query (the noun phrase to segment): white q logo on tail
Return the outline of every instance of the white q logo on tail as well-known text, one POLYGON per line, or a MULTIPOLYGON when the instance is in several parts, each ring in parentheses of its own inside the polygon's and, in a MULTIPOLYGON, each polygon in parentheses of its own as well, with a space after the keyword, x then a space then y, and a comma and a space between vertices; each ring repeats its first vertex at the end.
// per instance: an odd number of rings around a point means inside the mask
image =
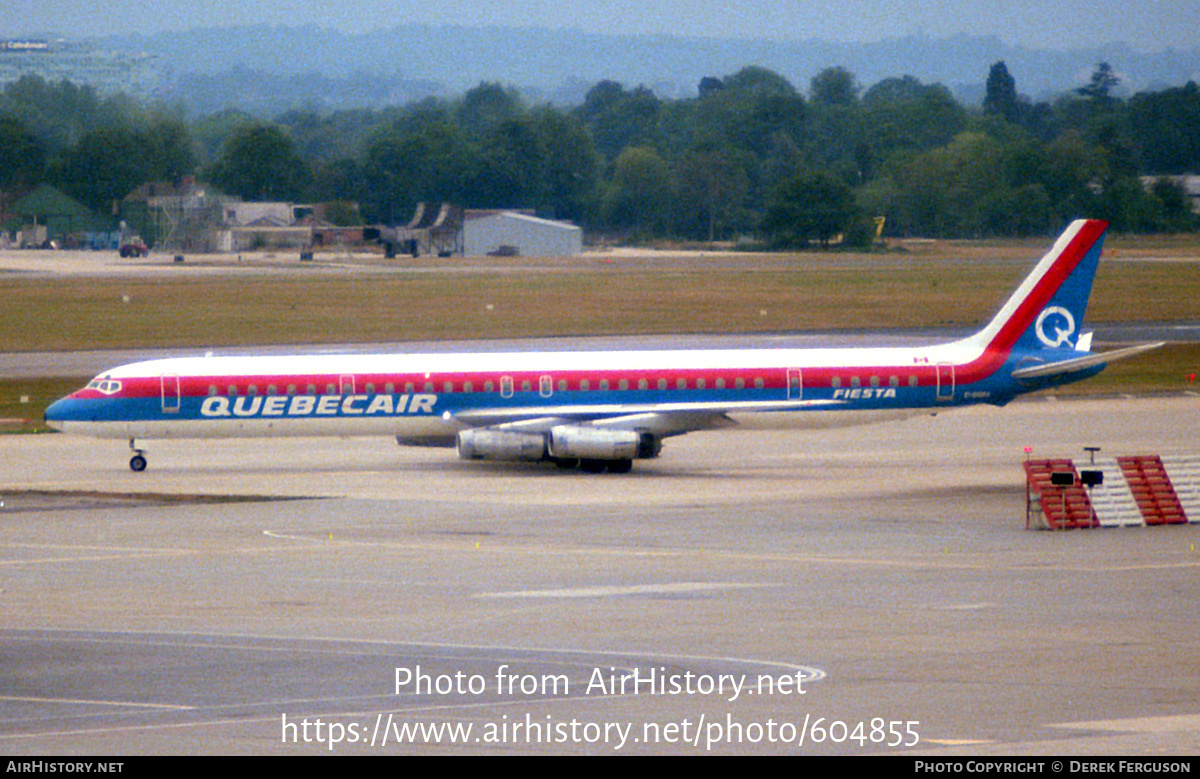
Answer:
POLYGON ((1038 339, 1048 347, 1072 346, 1070 339, 1076 329, 1076 325, 1073 315, 1065 308, 1058 306, 1052 306, 1043 310, 1036 321, 1035 330, 1038 339), (1053 323, 1054 336, 1047 335, 1046 328, 1048 323, 1053 323), (1052 317, 1058 317, 1063 321, 1052 320, 1052 317))

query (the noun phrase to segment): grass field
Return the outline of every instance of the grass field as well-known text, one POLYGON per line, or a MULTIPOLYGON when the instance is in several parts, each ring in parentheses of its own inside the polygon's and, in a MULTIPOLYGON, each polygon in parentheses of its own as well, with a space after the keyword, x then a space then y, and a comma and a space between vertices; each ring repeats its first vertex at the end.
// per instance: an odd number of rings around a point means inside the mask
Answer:
MULTIPOLYGON (((801 267, 746 267, 619 269, 590 267, 514 272, 491 270, 413 275, 365 273, 345 276, 230 276, 214 279, 194 276, 155 281, 130 278, 0 278, 0 352, 110 348, 215 346, 652 333, 784 332, 980 324, 988 319, 1028 269, 1006 262, 942 264, 904 259, 842 264, 816 259, 801 267)), ((1087 317, 1094 322, 1200 320, 1200 265, 1153 262, 1121 262, 1101 267, 1087 317)))
POLYGON ((55 400, 80 388, 89 379, 80 377, 68 378, 17 380, 0 380, 0 434, 40 432, 48 430, 42 421, 42 416, 46 407, 55 400))
MULTIPOLYGON (((566 335, 779 332, 980 325, 990 317, 1046 247, 1042 244, 981 242, 969 245, 931 246, 898 254, 863 256, 830 254, 737 256, 695 261, 685 256, 666 262, 535 261, 524 257, 508 266, 466 260, 446 269, 427 259, 418 274, 371 267, 341 274, 302 273, 187 275, 169 278, 61 276, 50 280, 18 275, 0 278, 0 352, 152 347, 206 347, 300 343, 361 343, 381 341, 478 339, 566 335)), ((1153 252, 1142 244, 1109 248, 1097 277, 1087 318, 1092 322, 1200 320, 1200 262, 1142 259, 1153 252)), ((1200 347, 1180 344, 1112 367, 1098 378, 1072 387, 1069 392, 1161 391, 1190 388, 1185 376, 1200 371, 1200 347)), ((38 419, 45 404, 89 377, 71 377, 67 380, 0 381, 0 419, 38 419)), ((1160 255, 1196 256, 1196 243, 1170 243, 1154 246, 1160 255)), ((0 422, 0 429, 28 429, 34 426, 0 422)))

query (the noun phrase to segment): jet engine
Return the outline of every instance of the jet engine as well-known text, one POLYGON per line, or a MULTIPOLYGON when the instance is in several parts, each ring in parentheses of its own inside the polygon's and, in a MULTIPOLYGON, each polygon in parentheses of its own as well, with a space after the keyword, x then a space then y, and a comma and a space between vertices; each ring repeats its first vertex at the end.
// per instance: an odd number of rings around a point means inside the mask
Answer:
POLYGON ((640 434, 633 431, 613 430, 567 425, 553 427, 550 432, 550 452, 553 457, 561 459, 598 460, 631 460, 639 456, 640 434))
POLYGON ((457 450, 460 458, 469 460, 474 459, 509 461, 525 460, 536 461, 543 459, 546 453, 546 443, 544 435, 540 433, 526 433, 485 428, 462 430, 457 435, 457 450))

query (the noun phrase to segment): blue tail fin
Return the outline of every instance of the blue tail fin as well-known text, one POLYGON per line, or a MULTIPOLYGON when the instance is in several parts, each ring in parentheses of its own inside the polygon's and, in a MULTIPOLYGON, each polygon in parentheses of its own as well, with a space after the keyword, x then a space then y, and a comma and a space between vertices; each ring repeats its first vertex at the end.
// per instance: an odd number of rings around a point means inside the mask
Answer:
POLYGON ((972 338, 992 350, 1031 352, 1046 349, 1074 349, 1077 345, 1108 223, 1100 220, 1077 220, 1069 226, 987 326, 972 338))

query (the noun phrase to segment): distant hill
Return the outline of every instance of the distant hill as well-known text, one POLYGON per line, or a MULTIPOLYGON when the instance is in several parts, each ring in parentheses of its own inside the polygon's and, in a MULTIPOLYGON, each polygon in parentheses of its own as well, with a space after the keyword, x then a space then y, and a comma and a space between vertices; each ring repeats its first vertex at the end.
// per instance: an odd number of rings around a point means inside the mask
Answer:
MULTIPOLYGON (((235 106, 266 114, 305 105, 324 110, 364 105, 400 104, 432 94, 455 95, 486 79, 516 86, 533 99, 575 104, 595 81, 609 78, 629 85, 644 84, 663 97, 690 97, 703 76, 723 76, 752 63, 775 70, 805 92, 812 77, 826 66, 844 66, 853 72, 864 89, 884 78, 909 74, 951 87, 964 103, 978 104, 990 64, 1004 59, 1021 93, 1042 100, 1085 84, 1097 62, 1108 61, 1121 79, 1120 94, 1200 80, 1200 50, 1143 52, 1122 44, 1063 51, 1037 50, 1005 44, 999 37, 901 37, 874 43, 793 42, 638 35, 616 36, 547 29, 414 25, 355 34, 309 27, 235 27, 61 42, 78 60, 81 47, 101 58, 118 58, 130 80, 129 92, 182 102, 198 114, 235 106)), ((0 59, 0 80, 10 80, 15 70, 7 65, 12 56, 0 59)), ((22 63, 48 62, 53 54, 26 55, 22 63)), ((114 68, 106 67, 104 89, 114 89, 114 68)))

